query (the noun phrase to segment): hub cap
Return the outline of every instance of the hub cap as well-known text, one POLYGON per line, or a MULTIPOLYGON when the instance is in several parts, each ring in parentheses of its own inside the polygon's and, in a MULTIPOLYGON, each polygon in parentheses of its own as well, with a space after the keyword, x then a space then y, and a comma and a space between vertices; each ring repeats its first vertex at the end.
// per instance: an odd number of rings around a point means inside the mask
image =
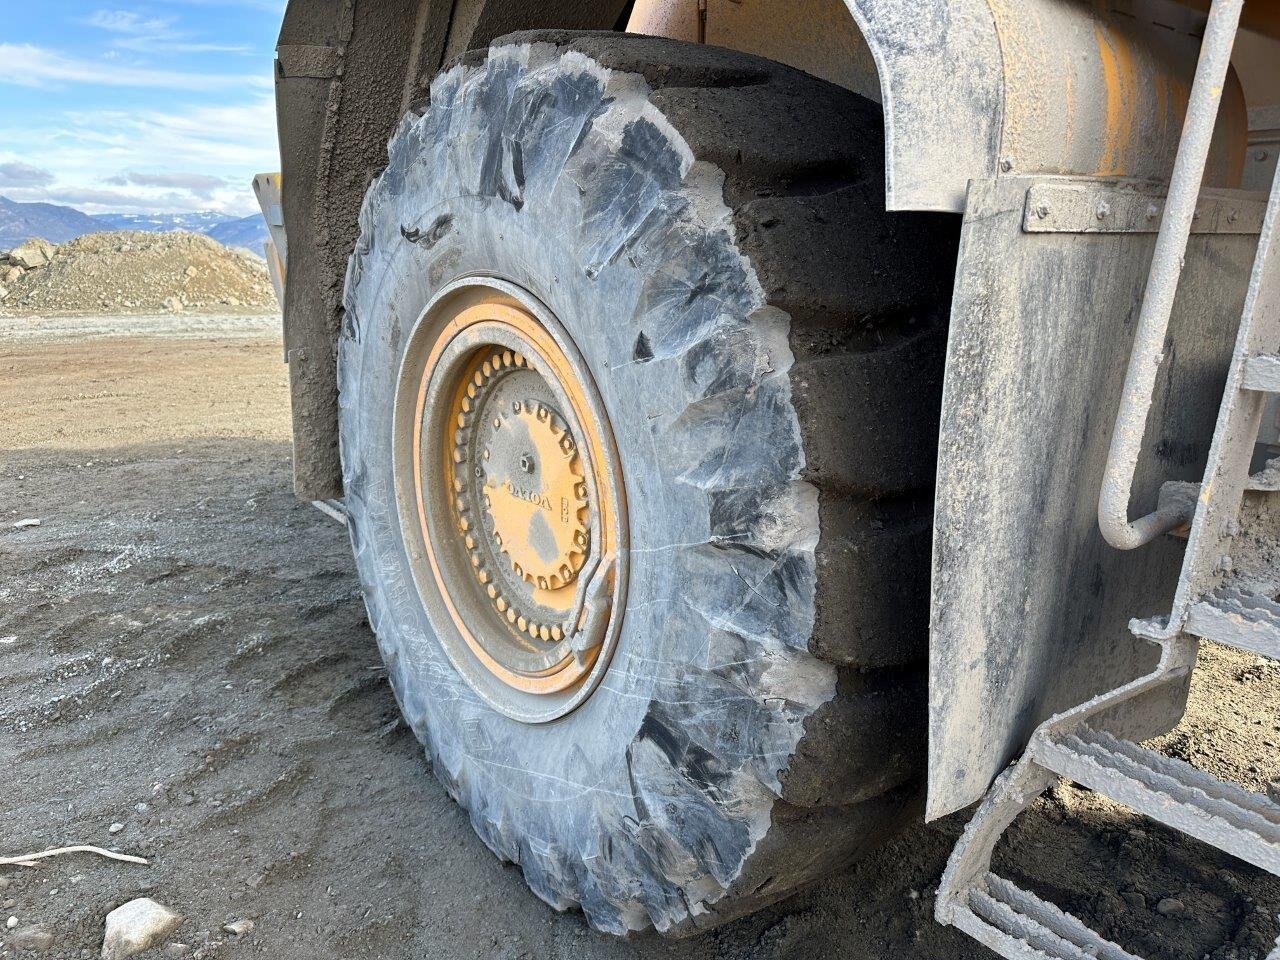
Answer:
POLYGON ((397 465, 398 496, 415 514, 423 554, 415 572, 427 600, 446 611, 462 647, 444 646, 464 678, 494 706, 522 719, 550 719, 582 701, 598 679, 617 629, 623 506, 611 434, 588 374, 559 325, 502 291, 481 287, 452 298, 420 321, 402 371, 397 410, 413 398, 413 417, 398 417, 397 451, 412 447, 408 471, 397 465), (529 696, 550 698, 548 703, 530 705, 529 696))

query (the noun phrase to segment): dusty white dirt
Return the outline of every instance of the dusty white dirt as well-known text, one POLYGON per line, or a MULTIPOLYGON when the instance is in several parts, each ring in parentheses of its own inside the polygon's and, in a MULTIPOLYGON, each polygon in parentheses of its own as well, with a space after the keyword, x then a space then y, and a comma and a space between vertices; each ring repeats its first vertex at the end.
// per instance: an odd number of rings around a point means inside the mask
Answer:
MULTIPOLYGON (((71 843, 93 843, 150 858, 146 867, 83 857, 55 858, 37 869, 0 868, 0 917, 18 918, 12 932, 0 924, 0 957, 12 957, 21 931, 40 925, 54 938, 48 957, 97 957, 106 913, 136 896, 149 896, 185 917, 173 937, 191 956, 280 958, 671 958, 677 960, 812 958, 963 960, 984 955, 974 943, 931 920, 933 888, 964 816, 915 830, 848 874, 814 886, 773 909, 689 941, 615 940, 589 931, 577 913, 556 914, 526 891, 517 868, 496 862, 434 779, 417 745, 401 724, 363 613, 344 530, 291 495, 286 374, 277 337, 214 322, 215 338, 198 338, 184 322, 135 319, 90 341, 0 333, 0 834, 0 856, 71 843)), ((1018 823, 998 853, 998 870, 1051 896, 1131 949, 1148 958, 1262 958, 1277 935, 1280 883, 1078 790, 1063 788, 1018 823)), ((1189 761, 1258 789, 1279 777, 1277 671, 1256 658, 1210 648, 1197 678, 1188 719, 1163 743, 1189 761)))

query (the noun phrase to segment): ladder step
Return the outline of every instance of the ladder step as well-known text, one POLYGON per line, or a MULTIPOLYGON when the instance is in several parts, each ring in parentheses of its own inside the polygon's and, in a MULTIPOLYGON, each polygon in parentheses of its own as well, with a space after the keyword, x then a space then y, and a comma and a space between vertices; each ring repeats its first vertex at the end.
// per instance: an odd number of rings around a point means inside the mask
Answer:
POLYGON ((976 888, 968 892, 968 904, 974 918, 988 929, 983 937, 973 930, 967 931, 1006 956, 1058 960, 1139 960, 1118 945, 1106 940, 1073 916, 993 873, 985 877, 985 890, 976 888), (999 940, 999 946, 988 941, 999 940))
POLYGON ((1267 354, 1247 357, 1244 361, 1240 383, 1242 389, 1273 393, 1280 393, 1280 356, 1267 354))
POLYGON ((1194 635, 1280 661, 1280 605, 1267 597, 1232 588, 1222 588, 1190 607, 1185 629, 1194 635))
POLYGON ((1033 739, 1030 749, 1036 763, 1154 819, 1275 874, 1280 874, 1280 806, 1263 796, 1219 780, 1180 761, 1087 727, 1060 736, 1033 739))

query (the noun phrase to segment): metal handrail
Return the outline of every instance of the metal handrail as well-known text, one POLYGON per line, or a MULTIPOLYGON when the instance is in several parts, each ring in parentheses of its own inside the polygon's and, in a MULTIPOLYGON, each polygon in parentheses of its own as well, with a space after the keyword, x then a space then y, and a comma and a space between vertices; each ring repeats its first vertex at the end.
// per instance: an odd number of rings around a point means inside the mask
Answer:
POLYGON ((1244 0, 1213 0, 1202 44, 1164 212, 1156 243, 1098 501, 1098 523, 1105 540, 1118 549, 1134 549, 1187 522, 1193 510, 1181 502, 1130 521, 1129 506, 1135 473, 1145 434, 1157 377, 1212 139, 1244 0))

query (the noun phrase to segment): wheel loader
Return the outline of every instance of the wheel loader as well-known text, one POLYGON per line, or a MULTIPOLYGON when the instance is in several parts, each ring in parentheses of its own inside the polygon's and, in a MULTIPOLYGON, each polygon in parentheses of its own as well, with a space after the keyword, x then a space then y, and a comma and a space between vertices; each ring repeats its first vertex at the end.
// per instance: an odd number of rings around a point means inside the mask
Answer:
POLYGON ((370 623, 407 722, 486 846, 518 867, 535 895, 611 934, 698 932, 758 908, 852 863, 911 825, 975 807, 939 885, 935 914, 1006 958, 1131 958, 1073 916, 990 871, 994 843, 1034 798, 1065 778, 1263 869, 1280 873, 1280 805, 1141 745, 1178 723, 1202 639, 1280 658, 1280 469, 1275 402, 1280 390, 1280 4, 1250 0, 289 0, 274 62, 282 171, 254 181, 270 228, 291 385, 296 493, 347 523, 370 623))

